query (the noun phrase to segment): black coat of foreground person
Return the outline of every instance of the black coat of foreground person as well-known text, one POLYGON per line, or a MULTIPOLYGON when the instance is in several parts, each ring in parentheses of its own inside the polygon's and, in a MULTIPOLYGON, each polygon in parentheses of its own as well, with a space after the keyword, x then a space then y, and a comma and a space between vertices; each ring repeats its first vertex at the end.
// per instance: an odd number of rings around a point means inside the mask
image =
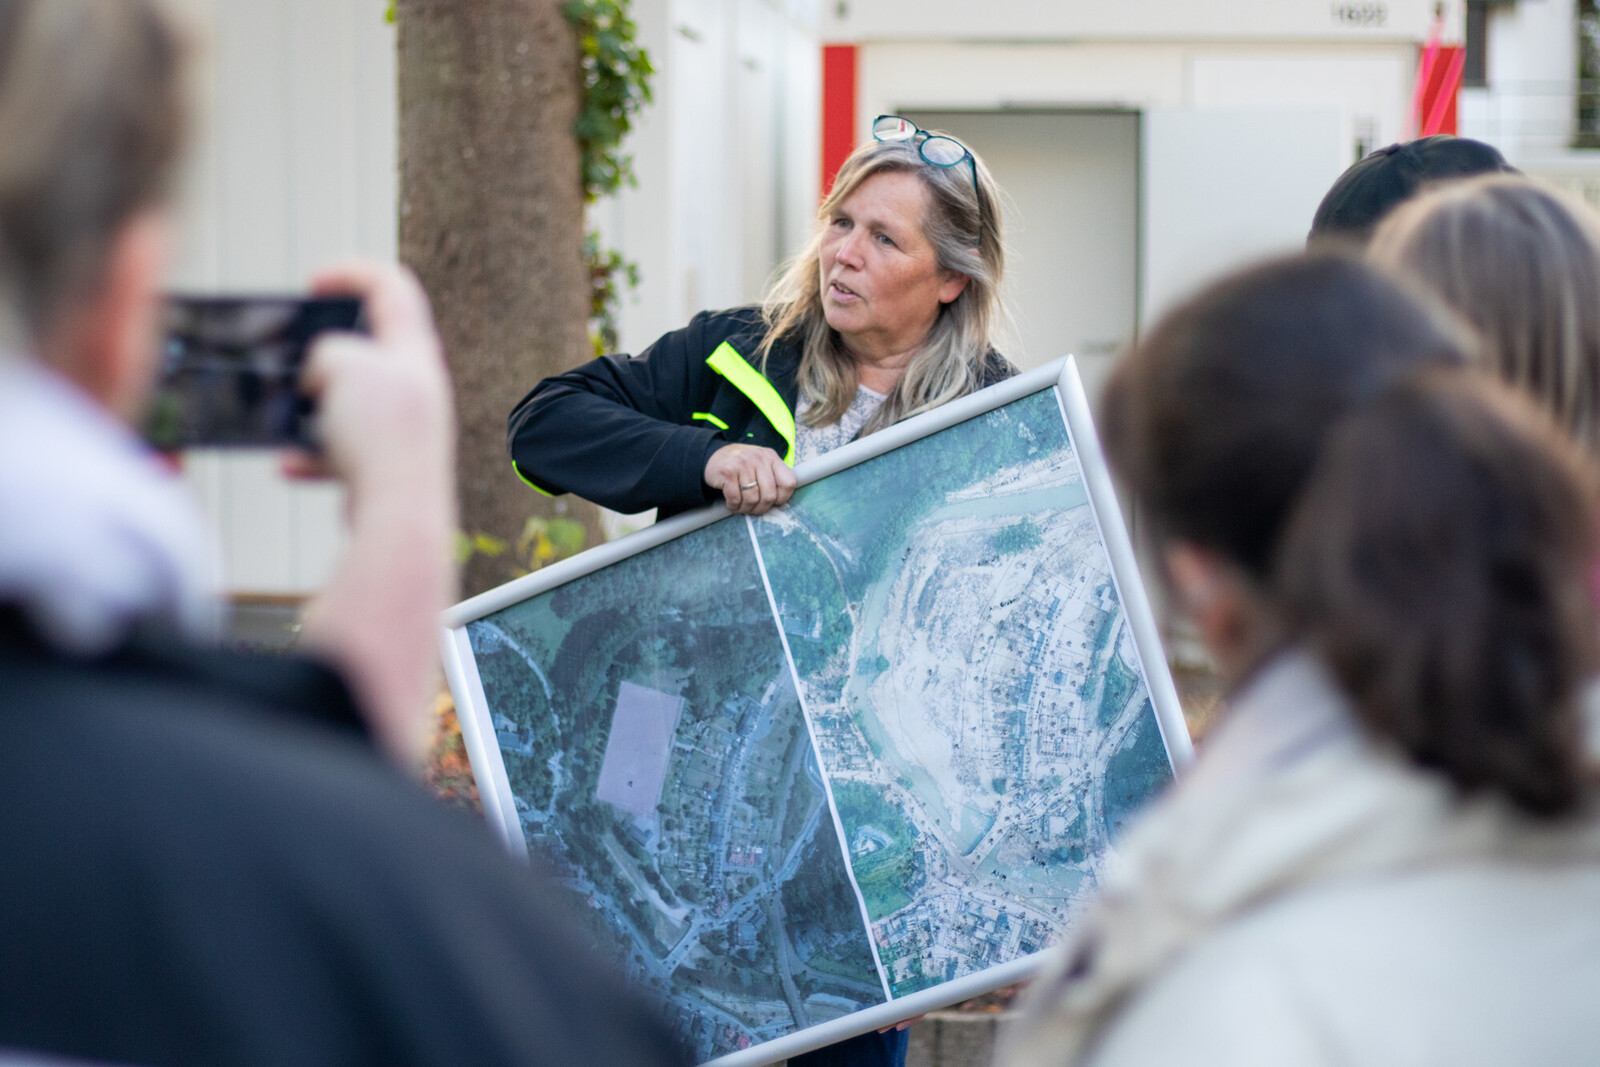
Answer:
POLYGON ((683 1063, 666 1027, 603 967, 534 872, 511 861, 482 825, 430 798, 415 777, 436 675, 435 619, 454 596, 450 543, 455 519, 450 388, 426 295, 399 267, 356 263, 322 276, 314 287, 363 299, 373 335, 319 338, 301 385, 319 404, 321 454, 288 457, 292 473, 338 477, 346 487, 351 546, 305 618, 301 655, 272 657, 222 650, 207 537, 175 476, 134 435, 158 362, 156 335, 165 262, 173 245, 167 208, 185 134, 184 41, 158 0, 0 0, 0 454, 0 1061, 65 1059, 126 1067, 569 1067, 588 1063, 662 1067, 683 1063))
POLYGON ((0 889, 6 948, 0 955, 0 1045, 125 1064, 260 1065, 666 1065, 678 1063, 664 1028, 598 966, 558 912, 540 906, 541 887, 533 872, 515 868, 482 827, 438 802, 381 757, 366 738, 344 689, 331 673, 297 660, 278 662, 164 641, 139 641, 89 660, 54 652, 12 611, 0 623, 0 847, 6 856, 0 889))

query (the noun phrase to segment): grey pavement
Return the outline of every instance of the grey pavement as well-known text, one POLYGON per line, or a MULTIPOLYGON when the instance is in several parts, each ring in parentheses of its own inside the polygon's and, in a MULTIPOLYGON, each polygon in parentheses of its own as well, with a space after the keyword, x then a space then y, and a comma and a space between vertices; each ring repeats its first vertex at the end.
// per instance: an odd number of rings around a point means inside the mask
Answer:
POLYGON ((298 598, 274 597, 241 597, 233 600, 229 607, 225 633, 225 642, 236 647, 273 652, 287 651, 298 639, 300 616, 304 603, 298 598))
POLYGON ((912 1026, 907 1057, 907 1067, 990 1067, 1001 1013, 944 1011, 930 1014, 912 1026))
POLYGON ((1001 1020, 1007 1017, 1005 1013, 942 1011, 931 1013, 912 1025, 907 1056, 907 1067, 991 1067, 996 1033, 1001 1020))

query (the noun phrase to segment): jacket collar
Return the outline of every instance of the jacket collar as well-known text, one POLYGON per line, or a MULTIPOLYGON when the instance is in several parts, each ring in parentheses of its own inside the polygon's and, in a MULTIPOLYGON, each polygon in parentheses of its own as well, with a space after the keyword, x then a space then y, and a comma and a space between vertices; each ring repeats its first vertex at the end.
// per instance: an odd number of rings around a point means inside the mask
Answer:
POLYGON ((218 582, 211 542, 181 483, 124 427, 65 379, 25 358, 0 356, 0 601, 18 604, 48 641, 80 655, 103 652, 121 643, 132 628, 143 623, 163 624, 192 637, 213 637, 219 628, 218 582))

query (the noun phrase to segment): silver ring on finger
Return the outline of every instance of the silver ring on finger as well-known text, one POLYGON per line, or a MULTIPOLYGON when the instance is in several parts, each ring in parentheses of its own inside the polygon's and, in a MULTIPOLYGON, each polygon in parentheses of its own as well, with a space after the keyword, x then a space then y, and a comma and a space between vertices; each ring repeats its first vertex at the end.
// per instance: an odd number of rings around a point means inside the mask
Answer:
POLYGON ((759 487, 759 482, 752 482, 745 484, 740 484, 739 488, 742 490, 746 490, 759 487))

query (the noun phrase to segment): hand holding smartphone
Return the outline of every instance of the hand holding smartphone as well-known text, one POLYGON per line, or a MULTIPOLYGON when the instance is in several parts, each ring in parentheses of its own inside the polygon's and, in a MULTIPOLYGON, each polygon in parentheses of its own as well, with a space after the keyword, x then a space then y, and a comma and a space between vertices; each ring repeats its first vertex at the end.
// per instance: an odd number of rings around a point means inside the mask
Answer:
POLYGON ((235 296, 175 296, 167 298, 160 368, 144 426, 144 436, 157 450, 172 451, 197 447, 293 447, 316 451, 314 403, 300 391, 299 380, 308 349, 317 335, 329 331, 363 331, 362 301, 357 297, 235 296))

